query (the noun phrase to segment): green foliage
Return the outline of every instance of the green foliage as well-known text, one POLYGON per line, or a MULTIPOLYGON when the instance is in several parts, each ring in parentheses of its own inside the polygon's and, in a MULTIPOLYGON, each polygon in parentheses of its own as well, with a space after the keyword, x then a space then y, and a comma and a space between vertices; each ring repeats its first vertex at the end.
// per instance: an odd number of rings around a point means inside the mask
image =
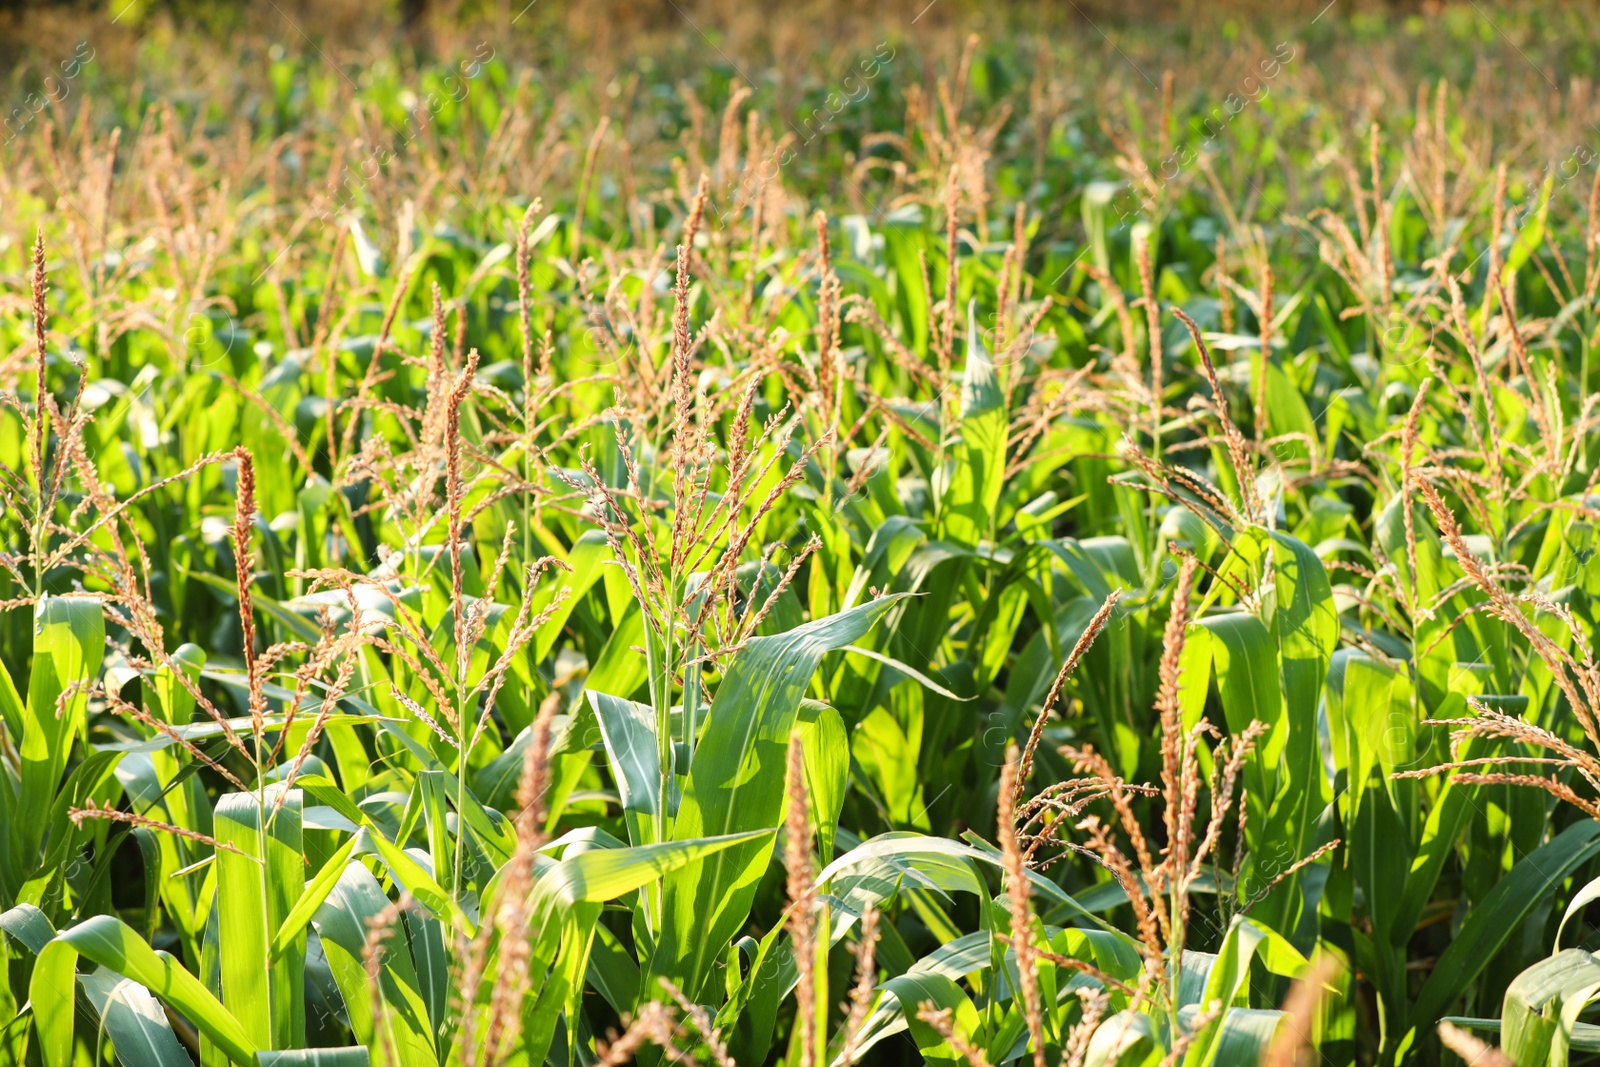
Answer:
MULTIPOLYGON (((770 84, 674 46, 524 66, 521 34, 610 34, 594 13, 536 14, 453 62, 390 47, 325 61, 234 27, 233 47, 137 10, 142 52, 78 61, 86 90, 7 136, 0 340, 0 1062, 200 1066, 575 1067, 626 1047, 642 1062, 1223 1065, 1439 1063, 1442 1019, 1495 1038, 1516 1064, 1567 1064, 1600 1049, 1592 903, 1600 897, 1600 669, 1596 665, 1595 246, 1584 181, 1482 148, 1479 123, 1543 144, 1550 87, 1508 88, 1488 114, 1466 58, 1500 46, 1469 5, 1414 18, 1339 11, 1285 43, 1242 15, 1208 35, 1145 29, 1137 47, 1183 67, 1165 104, 1114 55, 1052 53, 1050 13, 979 42, 895 32, 772 58, 770 84), (1243 57, 1273 85, 1235 110, 1198 97, 1183 78, 1243 57), (1351 57, 1369 55, 1405 93, 1347 96, 1351 57), (181 57, 228 56, 198 92, 181 57), (1435 35, 1451 55, 1404 54, 1435 35)), ((1561 27, 1571 56, 1592 58, 1594 27, 1539 9, 1503 15, 1516 34, 1561 27)))

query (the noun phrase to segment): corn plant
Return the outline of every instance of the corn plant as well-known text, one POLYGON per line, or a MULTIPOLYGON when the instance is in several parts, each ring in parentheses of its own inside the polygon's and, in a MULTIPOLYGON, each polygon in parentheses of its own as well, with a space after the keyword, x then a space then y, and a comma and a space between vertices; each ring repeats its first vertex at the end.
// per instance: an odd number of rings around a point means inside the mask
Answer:
POLYGON ((1593 917, 1600 882, 1600 672, 1595 659, 1597 182, 1579 149, 1540 170, 1523 151, 1582 140, 1586 85, 1563 65, 1595 44, 1591 21, 1558 5, 1418 12, 1200 12, 1174 29, 1093 8, 1123 44, 1085 48, 1065 15, 945 2, 909 22, 884 13, 682 11, 711 34, 671 33, 617 4, 433 13, 398 38, 383 14, 338 3, 292 13, 309 32, 289 41, 240 12, 198 27, 148 5, 88 17, 95 43, 73 48, 49 11, 18 15, 13 114, 0 158, 0 610, 0 1063, 481 1067, 678 1062, 809 1067, 912 1063, 1060 1067, 1577 1062, 1598 1050, 1593 917), (1243 64, 1256 88, 1214 88, 1215 71, 1243 64))

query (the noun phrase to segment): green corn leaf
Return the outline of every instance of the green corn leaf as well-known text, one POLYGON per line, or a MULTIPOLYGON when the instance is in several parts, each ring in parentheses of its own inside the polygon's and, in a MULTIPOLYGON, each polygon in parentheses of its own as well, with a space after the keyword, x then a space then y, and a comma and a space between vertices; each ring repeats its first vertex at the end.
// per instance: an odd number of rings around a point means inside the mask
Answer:
POLYGON ((866 657, 884 665, 916 681, 922 686, 947 699, 962 702, 976 700, 976 696, 961 696, 942 686, 932 679, 899 660, 870 649, 850 645, 847 649, 850 653, 866 657))
POLYGON ((0 722, 11 734, 14 738, 20 738, 25 731, 27 720, 26 706, 7 668, 0 663, 0 722))
POLYGON ((551 905, 566 907, 580 903, 603 903, 645 886, 667 874, 725 850, 769 843, 774 831, 758 830, 720 837, 666 842, 649 845, 618 848, 596 848, 584 850, 538 870, 534 891, 535 913, 551 905))
POLYGON ((659 803, 660 770, 654 710, 647 705, 613 696, 590 688, 584 694, 594 712, 613 777, 620 794, 623 810, 632 817, 627 820, 631 837, 638 844, 647 843, 646 834, 655 814, 659 803))
POLYGON ((1274 1038, 1288 1016, 1283 1011, 1234 1007, 1227 1011, 1221 1019, 1210 1063, 1220 1067, 1233 1064, 1252 1065, 1263 1063, 1274 1038))
POLYGON ((336 784, 322 775, 302 774, 295 781, 295 786, 308 796, 319 803, 333 809, 353 824, 358 826, 367 824, 368 817, 336 784))
POLYGON ((609 928, 602 926, 597 929, 586 978, 591 987, 605 999, 612 1009, 619 1012, 628 1011, 638 1000, 640 977, 638 965, 629 950, 609 928))
POLYGON ((630 697, 642 687, 647 679, 648 669, 645 657, 638 655, 635 649, 643 646, 645 639, 645 628, 642 614, 637 607, 631 605, 614 623, 614 629, 591 669, 584 686, 623 697, 630 697))
POLYGON ((447 917, 458 930, 469 936, 475 931, 473 925, 451 896, 409 852, 393 844, 380 832, 370 826, 362 829, 358 836, 360 851, 374 853, 380 858, 396 882, 405 888, 418 902, 438 916, 447 917))
POLYGON ((153 950, 130 928, 110 916, 97 916, 58 934, 40 954, 29 987, 46 1067, 65 1067, 70 1061, 76 961, 80 955, 111 972, 139 983, 188 1018, 236 1067, 253 1067, 257 1046, 241 1023, 195 978, 166 953, 153 950))
POLYGON ((1569 948, 1524 970, 1507 986, 1502 1011, 1501 1047, 1518 1064, 1558 1064, 1565 1067, 1573 1023, 1577 1015, 1600 990, 1600 963, 1589 952, 1569 948))
MULTIPOLYGON (((168 725, 181 728, 190 725, 196 703, 195 698, 170 667, 163 665, 147 678, 148 691, 153 698, 148 710, 168 725)), ((207 660, 205 651, 190 642, 173 651, 170 657, 174 666, 185 672, 191 682, 196 681, 207 660)))
MULTIPOLYGON (((719 687, 689 775, 673 835, 680 841, 775 829, 782 815, 784 776, 771 769, 781 767, 802 696, 824 654, 855 642, 901 598, 897 595, 882 598, 776 636, 753 638, 738 654, 719 687)), ((676 869, 665 880, 661 931, 650 974, 670 977, 693 998, 699 995, 715 962, 745 920, 769 855, 766 845, 754 840, 676 869)))
MULTIPOLYGON (((365 811, 355 805, 331 782, 321 776, 305 775, 296 780, 297 787, 313 798, 332 808, 351 823, 361 828, 352 843, 356 852, 376 854, 400 884, 435 915, 448 919, 455 928, 470 935, 473 926, 451 895, 416 859, 394 844, 365 811)), ((497 862, 503 862, 509 855, 506 831, 491 820, 483 807, 467 792, 467 825, 478 833, 478 839, 495 853, 497 862)), ((455 785, 455 777, 435 766, 425 773, 438 774, 441 794, 451 798, 455 785)))
MULTIPOLYGON (((899 976, 885 981, 879 1008, 891 1018, 898 1016, 928 1063, 958 1065, 966 1062, 951 1044, 929 1024, 918 1018, 918 1011, 925 1004, 952 1011, 952 1026, 967 1042, 982 1046, 979 1034, 981 1019, 970 999, 950 978, 937 974, 926 972, 899 976)), ((884 1027, 874 1035, 878 1041, 897 1030, 884 1027)))
MULTIPOLYGON (((1302 392, 1277 362, 1267 364, 1266 398, 1267 426, 1274 435, 1303 434, 1305 438, 1297 437, 1281 442, 1278 446, 1280 460, 1304 459, 1308 457, 1311 445, 1316 439, 1316 426, 1302 392)), ((1251 385, 1258 387, 1259 375, 1251 385)))
POLYGON ((1417 1034, 1429 1034, 1437 1021, 1488 964, 1534 906, 1583 864, 1600 853, 1600 822, 1587 820, 1574 824, 1518 861, 1471 911, 1416 998, 1409 1022, 1410 1029, 1417 1034))
POLYGON ((1155 1067, 1163 1058, 1163 1051, 1156 1037, 1154 1024, 1147 1014, 1124 1010, 1105 1019, 1096 1030, 1090 1041, 1085 1061, 1086 1067, 1155 1067))
POLYGON ((923 351, 928 342, 930 327, 927 310, 929 303, 926 287, 923 282, 918 254, 925 239, 919 229, 913 234, 900 226, 894 225, 887 228, 884 234, 887 252, 895 264, 895 274, 900 284, 896 307, 900 320, 914 350, 923 351))
POLYGON ((123 1067, 168 1067, 186 1062, 188 1058, 160 1005, 145 987, 134 981, 97 972, 79 977, 78 981, 99 1015, 103 1027, 123 1067))
MULTIPOLYGON (((503 863, 510 855, 515 846, 515 836, 508 821, 491 814, 470 790, 459 790, 468 802, 458 814, 464 816, 467 827, 497 863, 503 863)), ((456 777, 442 766, 427 746, 416 740, 393 722, 385 721, 379 725, 387 737, 391 737, 403 746, 416 760, 421 769, 438 771, 442 778, 446 795, 453 800, 458 794, 459 786, 456 777)), ((336 787, 329 787, 330 794, 337 791, 336 787)), ((368 821, 364 815, 357 822, 368 821)), ((340 808, 342 814, 347 809, 340 808)))
MULTIPOLYGON (((1284 716, 1282 692, 1272 634, 1257 616, 1242 611, 1203 618, 1197 622, 1211 637, 1218 688, 1229 731, 1237 736, 1254 721, 1260 721, 1267 729, 1247 767, 1247 788, 1253 799, 1264 808, 1277 795, 1278 763, 1289 742, 1289 728, 1284 716)), ((1265 827, 1264 817, 1257 825, 1265 827)))
MULTIPOLYGON (((424 820, 431 868, 441 887, 449 894, 454 890, 453 841, 449 828, 447 788, 443 771, 429 770, 419 774, 413 790, 413 800, 419 807, 424 820)), ((409 833, 402 833, 402 839, 409 837, 409 833)))
POLYGON ((969 309, 967 362, 962 382, 960 440, 955 449, 947 488, 942 495, 940 536, 962 545, 973 546, 991 537, 998 524, 998 506, 1004 483, 1005 453, 1009 423, 1004 393, 991 358, 978 338, 975 317, 969 309))
MULTIPOLYGON (((530 1062, 543 1062, 554 1038, 558 1021, 564 1018, 569 1021, 580 1018, 584 988, 583 977, 587 971, 596 929, 602 908, 596 903, 578 902, 563 909, 558 923, 560 930, 560 949, 536 995, 523 1005, 523 1051, 530 1062)), ((578 1057, 578 1032, 569 1024, 567 1056, 575 1062, 578 1057)))
POLYGON ((849 781, 850 765, 850 746, 843 722, 836 708, 814 701, 803 701, 797 719, 804 763, 805 784, 811 823, 817 835, 817 848, 825 864, 832 859, 836 832, 849 781))
MULTIPOLYGON (((1274 619, 1281 656, 1285 696, 1290 706, 1291 717, 1298 723, 1314 720, 1315 710, 1331 656, 1337 646, 1340 624, 1329 581, 1322 563, 1311 547, 1284 533, 1270 533, 1274 574, 1274 619)), ((1308 734, 1303 744, 1309 751, 1314 749, 1314 734, 1308 734)))
POLYGON ((1588 1010, 1600 992, 1600 982, 1592 982, 1576 988, 1566 987, 1554 1007, 1559 1007, 1559 1016, 1552 1043, 1550 1060, 1552 1067, 1569 1067, 1572 1050, 1587 1051, 1578 1030, 1585 1025, 1578 1022, 1579 1015, 1588 1010))
POLYGON ((301 944, 301 935, 324 900, 338 882, 358 843, 358 836, 353 836, 330 857, 312 880, 305 885, 303 890, 282 921, 273 937, 270 956, 275 960, 291 949, 301 944))
POLYGON ((431 1064, 437 1062, 428 1015, 402 925, 395 921, 383 943, 380 961, 379 991, 382 1033, 376 1032, 373 1011, 373 992, 368 981, 364 955, 370 924, 386 911, 390 902, 369 870, 361 863, 349 863, 313 918, 332 976, 343 998, 352 1031, 358 1043, 369 1046, 382 1042, 394 1050, 397 1064, 431 1064))
POLYGON ((88 693, 75 688, 93 678, 100 668, 105 642, 105 628, 99 599, 90 597, 45 595, 35 608, 33 651, 28 697, 20 746, 20 803, 15 830, 16 861, 23 870, 31 870, 36 862, 43 833, 49 822, 46 815, 64 772, 72 741, 83 729, 88 693))
POLYGON ((556 580, 542 587, 532 603, 531 612, 536 615, 547 607, 561 588, 569 588, 570 592, 564 602, 554 608, 550 616, 535 635, 531 659, 533 663, 542 662, 549 654, 576 605, 602 575, 604 561, 611 556, 603 531, 596 529, 584 530, 574 543, 566 561, 571 570, 561 573, 556 580))
POLYGON ((413 911, 406 914, 405 919, 410 935, 414 964, 418 974, 419 989, 427 1008, 429 1021, 437 1041, 443 1043, 449 1022, 450 1004, 454 986, 444 924, 438 920, 413 911))
MULTIPOLYGON (((313 619, 282 602, 265 594, 259 589, 252 589, 250 598, 257 609, 284 626, 298 639, 311 642, 316 641, 320 635, 317 625, 313 619)), ((237 590, 234 578, 198 571, 190 571, 189 577, 199 581, 230 597, 236 595, 237 590)))
MULTIPOLYGON (((1600 1052, 1600 1025, 1578 1022, 1571 1026, 1570 1049, 1574 1051, 1593 1052, 1600 1052)), ((1489 1034, 1497 1034, 1501 1031, 1502 1020, 1498 1018, 1482 1018, 1458 1016, 1445 1016, 1439 1021, 1448 1022, 1463 1028, 1489 1034)))
POLYGON ((1207 968, 1203 993, 1193 1002, 1197 1005, 1220 1004, 1226 1010, 1224 1015, 1201 1030, 1185 1054, 1183 1062, 1188 1067, 1211 1063, 1238 1062, 1221 1056, 1225 1019, 1235 1011, 1247 1008, 1252 964, 1258 961, 1271 973, 1291 978, 1306 967, 1306 959, 1280 935, 1265 925, 1248 918, 1235 917, 1216 955, 1207 968))
MULTIPOLYGON (((1552 952, 1559 952, 1563 933, 1568 922, 1585 907, 1600 897, 1600 878, 1595 878, 1586 883, 1582 889, 1574 895, 1564 913, 1555 935, 1552 952)), ((0 927, 4 927, 5 916, 0 915, 0 927)))
MULTIPOLYGON (((1391 931, 1394 936, 1409 938, 1425 908, 1448 858, 1454 854, 1455 843, 1477 810, 1478 786, 1460 783, 1453 776, 1446 780, 1424 822, 1420 844, 1407 877, 1404 895, 1391 931)), ((1472 759, 1487 752, 1487 742, 1471 741, 1461 750, 1461 759, 1472 759)))
MULTIPOLYGON (((845 910, 856 911, 866 904, 878 905, 902 887, 922 887, 941 894, 959 891, 985 896, 988 891, 972 865, 977 862, 999 869, 1005 864, 1000 850, 969 833, 967 842, 903 832, 889 832, 867 840, 834 860, 817 875, 816 885, 838 899, 851 901, 854 906, 845 910)), ((1138 942, 1101 919, 1043 873, 1030 870, 1029 879, 1038 906, 1051 908, 1135 947, 1138 942)))
POLYGON ((260 1048, 292 1048, 304 1045, 304 928, 279 955, 269 951, 275 936, 304 890, 302 847, 302 792, 290 790, 281 807, 273 814, 274 793, 265 795, 265 812, 256 794, 232 793, 219 797, 214 814, 215 837, 230 849, 218 849, 216 859, 222 999, 260 1048))
POLYGON ((77 954, 69 943, 53 941, 38 953, 29 985, 29 997, 35 1017, 37 1039, 41 1056, 47 1067, 63 1067, 71 1062, 77 954))
POLYGON ((879 796, 893 824, 927 829, 926 804, 922 797, 922 780, 918 772, 918 746, 888 709, 878 707, 866 716, 856 727, 851 745, 852 752, 857 764, 879 796))
MULTIPOLYGON (((107 799, 113 786, 113 774, 123 754, 94 751, 87 754, 68 775, 48 809, 46 838, 49 843, 41 859, 22 868, 34 874, 17 892, 16 902, 42 904, 63 877, 73 850, 83 840, 83 834, 71 824, 70 809, 86 805, 90 800, 107 799)), ((100 877, 105 869, 103 856, 97 863, 95 877, 100 877)))
MULTIPOLYGON (((1525 265, 1545 241, 1548 212, 1555 180, 1555 174, 1547 174, 1539 190, 1536 208, 1518 230, 1514 241, 1506 256, 1505 270, 1507 277, 1504 284, 1510 289, 1515 283, 1514 276, 1525 265)), ((1478 328, 1482 328, 1483 324, 1480 317, 1478 328)))
POLYGON ((361 1047, 332 1049, 309 1049, 265 1051, 258 1054, 258 1067, 369 1067, 370 1058, 368 1049, 361 1047))
POLYGON ((0 914, 0 928, 28 948, 34 955, 38 955, 56 935, 56 931, 43 911, 34 905, 24 903, 0 914))

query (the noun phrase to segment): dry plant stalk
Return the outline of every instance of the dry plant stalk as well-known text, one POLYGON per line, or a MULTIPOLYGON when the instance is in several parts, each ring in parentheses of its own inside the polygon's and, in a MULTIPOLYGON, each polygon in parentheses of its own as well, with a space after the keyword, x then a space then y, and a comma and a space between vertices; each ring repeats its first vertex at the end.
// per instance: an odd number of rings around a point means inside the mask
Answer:
POLYGON ((658 980, 661 987, 683 1012, 689 1028, 698 1037, 716 1067, 739 1067, 729 1053, 726 1045, 709 1012, 702 1006, 689 1001, 680 988, 663 976, 658 980))
POLYGON ((413 908, 413 901, 409 894, 403 892, 398 900, 389 903, 369 919, 362 954, 362 960, 370 995, 370 1008, 373 1032, 380 1035, 379 1049, 391 1065, 398 1063, 391 1030, 383 1021, 388 1002, 383 994, 382 972, 385 943, 391 936, 403 913, 413 908))
POLYGON ((665 1051, 673 1049, 677 1031, 676 1022, 670 1010, 659 1001, 650 1001, 643 1005, 620 1037, 616 1037, 610 1042, 597 1042, 597 1050, 600 1054, 595 1067, 619 1067, 632 1061, 639 1050, 647 1044, 654 1044, 665 1051))
MULTIPOLYGON (((249 530, 254 514, 254 474, 248 451, 207 453, 182 469, 121 498, 102 479, 83 435, 89 417, 75 404, 64 414, 45 390, 43 408, 55 418, 58 458, 49 471, 35 467, 35 485, 43 495, 34 499, 30 557, 38 576, 55 567, 73 567, 101 588, 95 595, 108 621, 124 628, 130 639, 129 664, 139 669, 164 668, 218 729, 224 742, 256 770, 255 779, 260 780, 265 703, 262 693, 266 668, 289 654, 310 651, 296 641, 277 644, 257 655, 249 587, 249 530), (134 519, 134 504, 204 469, 232 459, 239 467, 239 491, 231 537, 237 559, 242 550, 244 562, 236 571, 241 627, 252 666, 249 671, 254 747, 246 744, 230 721, 165 649, 166 639, 151 586, 152 567, 134 519), (74 530, 52 517, 70 472, 76 475, 81 499, 71 513, 79 528, 74 530), (124 529, 134 536, 125 542, 124 529)), ((222 762, 212 757, 177 727, 130 704, 103 684, 100 689, 108 708, 168 738, 186 754, 210 768, 243 793, 252 790, 222 762)), ((35 340, 43 337, 45 311, 42 242, 35 241, 35 340)), ((28 584, 8 558, 4 563, 20 584, 28 584)), ((26 597, 9 606, 35 602, 35 597, 26 597)), ((42 425, 36 412, 32 428, 42 425)), ((296 700, 305 693, 297 683, 296 700)), ((69 687, 62 699, 79 690, 69 687)))
MULTIPOLYGON (((1492 383, 1484 367, 1479 347, 1472 325, 1466 316, 1459 288, 1453 275, 1447 276, 1451 300, 1451 311, 1457 332, 1471 360, 1474 381, 1484 408, 1488 431, 1488 448, 1485 457, 1491 476, 1491 485, 1498 500, 1504 500, 1506 492, 1505 475, 1503 465, 1503 446, 1492 394, 1492 383)), ((1491 277, 1498 275, 1498 267, 1491 263, 1491 277)))
POLYGON ((1468 1031, 1448 1022, 1440 1022, 1437 1028, 1441 1041, 1445 1047, 1458 1056, 1470 1067, 1518 1067, 1511 1059, 1498 1049, 1487 1044, 1468 1031))
POLYGON ((832 266, 827 216, 820 210, 813 216, 818 239, 819 266, 818 323, 816 330, 818 351, 817 392, 821 406, 822 424, 826 429, 837 430, 839 374, 836 364, 840 344, 841 308, 841 283, 832 266))
MULTIPOLYGON (((1184 780, 1184 741, 1180 716, 1181 657, 1189 619, 1189 607, 1199 563, 1194 556, 1182 558, 1163 639, 1163 651, 1158 670, 1159 684, 1156 705, 1161 729, 1162 789, 1167 797, 1181 797, 1189 784, 1184 780)), ((1168 804, 1163 812, 1168 847, 1182 857, 1189 852, 1191 827, 1182 817, 1182 809, 1168 804)))
MULTIPOLYGON (((1517 631, 1548 669, 1577 720, 1592 750, 1600 751, 1600 667, 1581 626, 1568 607, 1557 604, 1535 591, 1514 598, 1472 552, 1448 503, 1430 481, 1421 480, 1418 489, 1434 517, 1443 541, 1451 548, 1466 578, 1488 598, 1482 608, 1517 631), (1572 633, 1576 654, 1562 647, 1526 617, 1522 603, 1557 617, 1572 633)), ((1549 730, 1494 710, 1474 698, 1468 698, 1475 718, 1423 721, 1427 724, 1456 727, 1451 736, 1452 760, 1438 766, 1395 774, 1396 778, 1417 778, 1453 772, 1464 783, 1518 785, 1538 788, 1600 819, 1600 803, 1581 796, 1553 773, 1572 768, 1594 789, 1600 793, 1600 758, 1563 740, 1549 730), (1461 749, 1472 738, 1502 738, 1529 744, 1552 753, 1550 758, 1507 756, 1482 759, 1462 759, 1461 749), (1508 763, 1520 763, 1552 772, 1547 774, 1478 770, 1482 767, 1502 768, 1508 763)))
POLYGON ((999 781, 997 825, 1006 879, 1012 949, 1016 956, 1025 1017, 1032 1045, 1034 1067, 1045 1067, 1043 1026, 1037 973, 1033 950, 1033 929, 1030 896, 1029 874, 1017 836, 1015 802, 1018 787, 1018 756, 1015 744, 1009 747, 999 781))
POLYGON ((255 481, 253 460, 249 452, 241 446, 234 452, 237 468, 237 493, 235 519, 231 530, 245 667, 248 684, 248 707, 257 760, 259 761, 264 738, 264 720, 266 705, 263 680, 256 651, 256 633, 250 589, 252 582, 250 545, 255 513, 255 481))
POLYGON ((1401 494, 1406 544, 1410 609, 1415 616, 1419 606, 1415 520, 1412 504, 1412 494, 1416 484, 1415 457, 1420 416, 1425 407, 1433 378, 1425 378, 1419 386, 1403 427, 1401 442, 1401 494))
POLYGON ((86 819, 102 819, 169 833, 212 848, 243 856, 248 855, 229 843, 219 841, 208 835, 154 819, 132 812, 121 811, 108 801, 98 804, 91 799, 87 807, 68 807, 68 815, 75 827, 80 827, 86 819))
POLYGON ((875 998, 877 979, 875 953, 879 935, 878 926, 880 916, 877 909, 869 905, 861 914, 859 939, 854 951, 856 960, 855 977, 847 1003, 838 1067, 852 1067, 856 1059, 859 1034, 875 998))
POLYGON ((31 430, 33 461, 37 493, 41 503, 48 498, 45 485, 45 462, 49 425, 46 418, 60 422, 60 412, 48 387, 47 373, 48 289, 42 224, 36 231, 32 263, 32 322, 34 334, 36 372, 34 406, 31 430))
POLYGON ((1261 1067, 1313 1067, 1319 1060, 1313 1044, 1317 1013, 1327 995, 1326 985, 1337 977, 1343 969, 1338 959, 1330 953, 1323 952, 1316 955, 1309 970, 1295 981, 1283 1005, 1286 1018, 1280 1024, 1261 1067))
MULTIPOLYGON (((1133 910, 1145 970, 1132 997, 1135 1004, 1148 999, 1165 1009, 1175 1041, 1167 1057, 1173 1062, 1214 1016, 1203 1012, 1186 1028, 1177 1021, 1178 992, 1190 910, 1189 897, 1193 885, 1219 846, 1243 769, 1265 727, 1257 721, 1232 738, 1224 738, 1203 718, 1186 731, 1179 719, 1182 653, 1199 564, 1192 555, 1182 558, 1163 641, 1157 708, 1161 725, 1162 785, 1160 791, 1124 782, 1105 758, 1089 747, 1064 746, 1062 752, 1082 777, 1054 785, 1012 815, 1026 820, 1017 841, 1031 840, 1034 848, 1056 836, 1067 815, 1077 819, 1091 803, 1109 803, 1112 816, 1110 823, 1093 814, 1083 815, 1075 826, 1086 836, 1083 844, 1056 842, 1094 857, 1121 886, 1133 910), (1160 796, 1167 841, 1157 857, 1131 805, 1134 797, 1160 796), (1203 832, 1197 835, 1194 826, 1202 784, 1209 785, 1211 810, 1203 832), (1060 810, 1054 824, 1029 836, 1032 822, 1052 803, 1060 810), (1202 771, 1199 752, 1207 735, 1217 738, 1210 753, 1213 769, 1208 783, 1202 771)), ((1082 1055, 1089 1037, 1069 1034, 1064 1048, 1082 1055)), ((1325 853, 1325 847, 1293 866, 1294 871, 1325 853)), ((1002 852, 1008 834, 1002 825, 1002 852)), ((1024 951, 1019 947, 1019 972, 1024 951)), ((1242 829, 1237 848, 1243 850, 1242 829)))
POLYGON ((799 977, 796 989, 797 1024, 800 1034, 800 1067, 817 1067, 817 1022, 816 971, 819 948, 815 914, 816 896, 811 860, 812 829, 809 816, 803 751, 799 735, 794 733, 787 749, 785 835, 784 861, 790 905, 787 911, 787 923, 799 977))
POLYGON ((951 1008, 935 1009, 931 1002, 924 1002, 917 1007, 917 1018, 926 1023, 939 1033, 943 1039, 951 1045, 970 1067, 991 1067, 982 1050, 975 1047, 955 1029, 951 1008))
POLYGON ((1114 609, 1121 596, 1121 589, 1113 589, 1080 635, 1056 676, 1031 729, 1014 781, 1010 803, 1014 806, 1020 799, 1032 770, 1035 754, 1049 716, 1056 704, 1067 680, 1100 633, 1107 625, 1114 609))
MULTIPOLYGON (((545 829, 549 783, 549 751, 552 721, 562 698, 555 691, 542 701, 525 751, 517 793, 516 844, 502 876, 498 897, 493 904, 493 923, 499 946, 498 964, 489 997, 487 1027, 480 1063, 487 1067, 504 1062, 521 1030, 521 1007, 531 988, 530 960, 532 951, 529 903, 533 891, 536 857, 546 838, 545 829)), ((463 1017, 464 1027, 473 1010, 469 999, 463 1017)), ((475 970, 481 976, 482 963, 475 970)))
POLYGON ((1083 1067, 1091 1041, 1109 1005, 1109 994, 1104 990, 1079 989, 1078 994, 1082 1005, 1079 1021, 1072 1026, 1063 1047, 1062 1067, 1083 1067))
POLYGON ((1213 413, 1222 427, 1229 457, 1240 489, 1246 515, 1252 518, 1261 515, 1261 502, 1257 492, 1254 469, 1243 437, 1229 415, 1227 401, 1209 351, 1202 338, 1198 325, 1182 310, 1174 308, 1173 313, 1187 328, 1200 355, 1207 380, 1211 389, 1213 413))

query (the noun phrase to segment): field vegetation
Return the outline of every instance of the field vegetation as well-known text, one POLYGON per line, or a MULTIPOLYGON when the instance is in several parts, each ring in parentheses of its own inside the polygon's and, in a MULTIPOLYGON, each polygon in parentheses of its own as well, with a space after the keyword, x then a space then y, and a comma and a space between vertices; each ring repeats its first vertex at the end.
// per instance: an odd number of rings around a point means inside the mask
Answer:
POLYGON ((1589 1063, 1599 1051, 1600 747, 1600 434, 1600 136, 1593 15, 1578 6, 1137 5, 727 5, 438 6, 404 29, 396 12, 327 2, 221 10, 118 0, 107 7, 5 13, 0 232, 0 1063, 140 1067, 969 1064, 1044 1067, 1589 1063))

